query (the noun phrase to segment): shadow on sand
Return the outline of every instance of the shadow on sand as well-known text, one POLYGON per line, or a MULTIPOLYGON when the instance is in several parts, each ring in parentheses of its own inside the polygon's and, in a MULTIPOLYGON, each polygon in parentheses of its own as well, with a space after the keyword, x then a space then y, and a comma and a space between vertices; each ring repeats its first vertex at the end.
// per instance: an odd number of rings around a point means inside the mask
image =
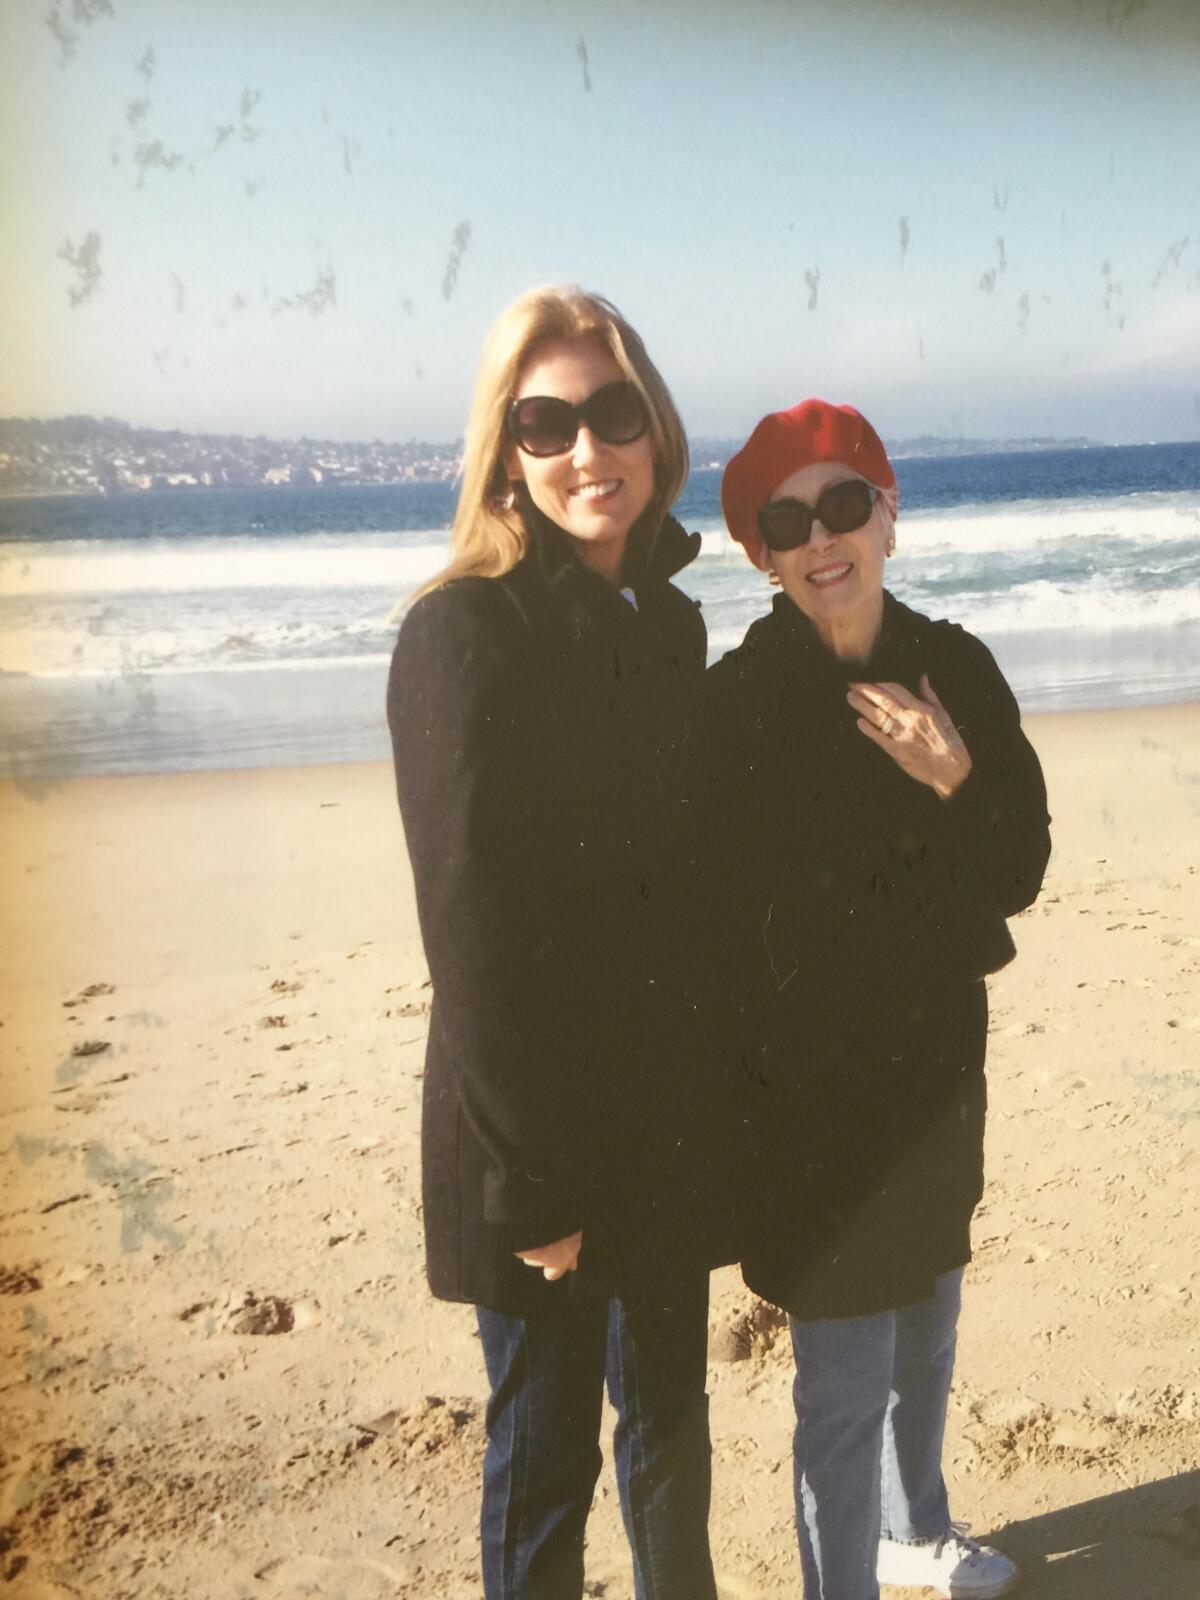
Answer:
POLYGON ((1200 1593, 1200 1471, 1191 1471, 1171 1478, 1090 1500, 1052 1513, 1009 1524, 988 1538, 1022 1565, 1025 1580, 1017 1593, 1025 1600, 1194 1600, 1200 1593))

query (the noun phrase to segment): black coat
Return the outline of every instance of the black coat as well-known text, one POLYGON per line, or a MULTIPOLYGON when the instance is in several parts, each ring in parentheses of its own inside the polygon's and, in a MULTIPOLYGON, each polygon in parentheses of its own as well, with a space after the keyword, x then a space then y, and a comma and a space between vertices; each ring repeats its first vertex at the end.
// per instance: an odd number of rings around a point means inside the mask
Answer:
POLYGON ((711 853, 722 924, 727 1008, 741 1015, 736 1051, 748 1142, 743 1274, 755 1291, 801 1317, 863 1315, 925 1298, 938 1274, 970 1259, 969 1220, 982 1191, 987 1012, 984 979, 1015 953, 1004 919, 1034 901, 1050 851, 1046 799, 1039 763, 1021 728, 1016 703, 986 646, 954 624, 930 621, 886 595, 882 635, 869 663, 851 668, 837 661, 786 595, 708 675, 713 799, 719 825, 711 853), (845 697, 849 681, 897 681, 915 693, 925 672, 958 726, 974 762, 969 777, 946 803, 861 734, 845 697))
POLYGON ((693 856, 693 716, 703 677, 706 637, 698 607, 667 581, 698 552, 699 541, 669 519, 658 530, 633 529, 625 573, 637 607, 580 563, 557 526, 531 513, 529 550, 515 569, 502 577, 458 580, 417 600, 401 624, 387 698, 399 797, 434 993, 426 1067, 422 1144, 427 1271, 434 1295, 518 1313, 549 1293, 660 1291, 674 1264, 706 1254, 694 1213, 705 1184, 702 1126, 712 1114, 696 1042, 689 894, 693 856), (513 1255, 579 1230, 584 1236, 579 1272, 552 1286, 513 1255))

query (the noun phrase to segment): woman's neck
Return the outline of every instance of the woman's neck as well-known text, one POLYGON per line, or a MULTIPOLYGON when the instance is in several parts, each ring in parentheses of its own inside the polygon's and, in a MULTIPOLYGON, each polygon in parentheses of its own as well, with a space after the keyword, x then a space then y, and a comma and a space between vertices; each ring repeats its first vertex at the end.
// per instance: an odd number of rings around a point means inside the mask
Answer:
POLYGON ((822 643, 839 661, 861 664, 866 662, 874 651, 881 632, 883 615, 883 597, 881 592, 870 605, 845 616, 819 620, 811 619, 815 630, 822 643))
POLYGON ((618 540, 590 541, 568 535, 575 555, 584 566, 615 587, 619 588, 628 538, 618 540))
POLYGON ((553 531, 554 535, 561 538, 581 565, 615 587, 619 588, 632 528, 622 537, 600 540, 586 540, 573 535, 534 504, 522 483, 517 490, 517 502, 527 528, 531 533, 539 527, 553 531))

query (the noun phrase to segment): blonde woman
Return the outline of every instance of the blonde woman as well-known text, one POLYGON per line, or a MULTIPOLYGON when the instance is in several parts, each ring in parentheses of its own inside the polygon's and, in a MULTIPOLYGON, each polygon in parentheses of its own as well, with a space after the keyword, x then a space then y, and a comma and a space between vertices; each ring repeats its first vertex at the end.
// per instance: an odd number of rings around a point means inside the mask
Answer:
POLYGON ((686 943, 693 711, 705 661, 705 630, 696 606, 669 582, 700 547, 666 512, 687 475, 686 443, 673 401, 637 335, 609 302, 574 288, 547 287, 524 294, 498 320, 485 349, 470 421, 450 565, 411 605, 396 643, 388 700, 399 796, 435 996, 426 1065, 423 1134, 424 1216, 429 1284, 437 1297, 474 1303, 490 1385, 481 1523, 483 1579, 488 1600, 578 1600, 583 1588, 583 1532, 600 1464, 599 1434, 605 1378, 618 1415, 614 1459, 639 1600, 715 1596, 707 1539, 709 1452, 705 1387, 707 1268, 713 1251, 699 1209, 710 1193, 702 1120, 714 1103, 700 1082, 686 943))

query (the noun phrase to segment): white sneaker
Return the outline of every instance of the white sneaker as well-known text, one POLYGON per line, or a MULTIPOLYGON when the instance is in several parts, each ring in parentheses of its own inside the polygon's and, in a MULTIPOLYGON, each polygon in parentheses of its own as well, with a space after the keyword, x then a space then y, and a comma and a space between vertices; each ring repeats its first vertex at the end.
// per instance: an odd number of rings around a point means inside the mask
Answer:
POLYGON ((908 1544, 886 1539, 880 1541, 876 1575, 881 1583, 900 1586, 923 1586, 934 1589, 948 1600, 992 1600, 1009 1592, 1019 1579, 1019 1569, 1008 1557, 967 1537, 968 1524, 955 1522, 943 1538, 919 1544, 908 1544))

